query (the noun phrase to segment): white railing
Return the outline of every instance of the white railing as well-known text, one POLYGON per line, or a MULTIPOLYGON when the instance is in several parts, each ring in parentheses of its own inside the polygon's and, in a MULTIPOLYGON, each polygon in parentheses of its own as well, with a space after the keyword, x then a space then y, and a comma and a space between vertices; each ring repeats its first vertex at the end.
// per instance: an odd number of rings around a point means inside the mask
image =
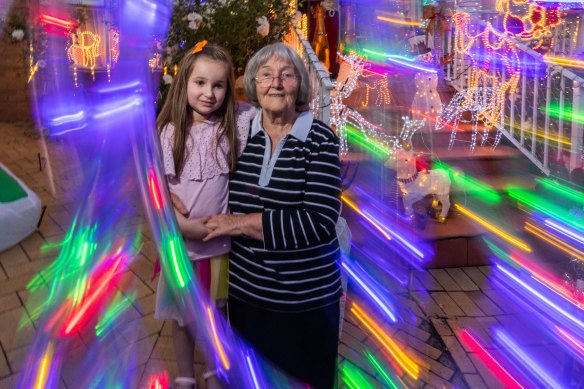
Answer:
MULTIPOLYGON (((584 79, 566 68, 552 63, 545 62, 543 56, 521 43, 516 41, 517 50, 522 72, 515 94, 506 96, 504 110, 496 127, 545 174, 550 174, 550 160, 560 160, 569 155, 569 161, 565 161, 570 171, 583 163, 583 124, 581 119, 571 120, 570 116, 561 114, 565 112, 584 113, 584 79), (559 114, 550 115, 550 109, 557 110, 559 114)), ((444 67, 445 78, 455 89, 460 90, 469 88, 471 69, 470 59, 464 54, 456 53, 452 62, 444 67)), ((444 36, 445 53, 453 53, 455 31, 449 31, 444 36)), ((471 16, 472 27, 477 31, 469 31, 474 35, 485 28, 486 22, 471 16)), ((489 75, 498 77, 503 83, 507 74, 501 66, 491 68, 489 75)), ((478 87, 489 87, 479 83, 478 87)))
POLYGON ((308 41, 302 38, 302 32, 296 27, 292 27, 291 32, 285 37, 284 42, 296 50, 304 61, 312 81, 313 91, 313 99, 310 107, 314 116, 328 125, 330 124, 330 94, 333 86, 328 73, 323 67, 308 41))

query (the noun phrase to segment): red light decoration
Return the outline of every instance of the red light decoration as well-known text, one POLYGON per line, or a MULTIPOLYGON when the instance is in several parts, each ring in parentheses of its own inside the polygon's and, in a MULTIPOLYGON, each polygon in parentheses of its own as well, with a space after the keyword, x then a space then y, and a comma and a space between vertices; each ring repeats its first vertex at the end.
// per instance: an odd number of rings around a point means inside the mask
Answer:
POLYGON ((150 389, 168 389, 169 385, 169 379, 167 374, 166 371, 164 373, 160 375, 150 376, 150 383, 148 387, 150 389))
POLYGON ((52 16, 44 14, 40 15, 39 19, 42 23, 60 28, 69 31, 78 26, 77 23, 52 16))
POLYGON ((160 189, 153 170, 149 168, 149 186, 152 199, 156 210, 160 210, 162 206, 162 203, 160 189))

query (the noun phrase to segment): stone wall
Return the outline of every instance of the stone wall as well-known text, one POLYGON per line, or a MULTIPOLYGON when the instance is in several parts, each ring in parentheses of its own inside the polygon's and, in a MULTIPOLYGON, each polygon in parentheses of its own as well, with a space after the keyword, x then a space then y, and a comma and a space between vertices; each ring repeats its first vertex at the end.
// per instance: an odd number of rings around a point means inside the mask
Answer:
MULTIPOLYGON (((8 27, 1 35, 0 42, 0 121, 6 121, 11 122, 29 120, 31 119, 30 105, 28 92, 26 59, 27 47, 27 42, 23 40, 19 42, 14 42, 11 36, 11 32, 8 27)), ((22 7, 26 2, 18 2, 17 7, 22 7)))

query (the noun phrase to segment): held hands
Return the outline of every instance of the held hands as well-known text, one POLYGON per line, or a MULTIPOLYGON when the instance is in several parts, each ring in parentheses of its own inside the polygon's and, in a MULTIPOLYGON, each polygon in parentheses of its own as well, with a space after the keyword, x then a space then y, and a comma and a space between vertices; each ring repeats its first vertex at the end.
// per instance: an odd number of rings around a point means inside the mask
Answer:
POLYGON ((245 215, 241 215, 223 214, 210 217, 205 223, 205 227, 211 231, 208 235, 203 238, 204 242, 208 241, 219 236, 239 236, 244 235, 251 238, 263 241, 262 217, 262 213, 253 213, 245 215))
POLYGON ((240 235, 242 232, 241 224, 242 220, 242 216, 227 214, 223 214, 209 217, 205 223, 205 227, 210 231, 201 241, 206 242, 214 238, 221 236, 233 236, 240 235))
POLYGON ((220 236, 233 236, 244 235, 258 240, 263 241, 262 221, 261 214, 257 213, 245 215, 238 215, 224 214, 191 219, 187 218, 189 211, 179 197, 172 193, 170 194, 179 228, 185 239, 198 240, 205 242, 220 236))
POLYGON ((193 219, 188 219, 188 210, 178 196, 171 192, 171 198, 179 228, 182 233, 184 238, 194 240, 201 240, 211 231, 204 225, 210 217, 209 216, 193 219))

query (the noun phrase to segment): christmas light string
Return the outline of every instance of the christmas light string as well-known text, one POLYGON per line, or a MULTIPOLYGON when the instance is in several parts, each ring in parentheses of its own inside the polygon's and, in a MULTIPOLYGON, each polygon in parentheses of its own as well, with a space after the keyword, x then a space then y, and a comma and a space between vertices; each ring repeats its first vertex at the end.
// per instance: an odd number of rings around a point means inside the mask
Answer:
POLYGON ((557 4, 546 6, 538 4, 540 2, 533 2, 525 0, 497 0, 496 5, 496 11, 504 13, 503 26, 506 34, 523 41, 532 49, 542 54, 545 54, 550 51, 553 44, 553 37, 551 28, 559 25, 562 21, 557 4), (520 14, 512 13, 512 9, 518 11, 524 11, 520 14))
MULTIPOLYGON (((469 90, 461 108, 481 109, 475 112, 477 119, 485 122, 487 129, 495 126, 499 120, 504 108, 506 93, 515 94, 521 74, 520 65, 516 45, 507 35, 497 32, 489 22, 485 29, 480 33, 474 36, 469 33, 470 15, 463 12, 457 12, 454 17, 456 27, 455 42, 455 51, 460 54, 467 55, 472 63, 469 90), (504 69, 508 76, 506 82, 500 82, 499 77, 487 74, 491 69, 491 63, 494 56, 499 56, 504 65, 504 69), (480 105, 476 98, 481 99, 475 92, 481 81, 483 85, 492 85, 490 99, 482 99, 480 105), (477 60, 470 50, 474 47, 478 48, 481 42, 487 53, 483 66, 479 68, 477 60), (491 37, 498 38, 492 43, 491 37)), ((489 91, 486 87, 482 91, 489 91)))
MULTIPOLYGON (((408 143, 415 131, 425 124, 425 120, 411 120, 407 117, 403 117, 404 125, 399 136, 386 134, 381 127, 375 125, 366 120, 361 114, 343 103, 344 99, 351 95, 355 88, 357 80, 364 70, 366 65, 361 57, 354 52, 349 53, 351 54, 346 55, 338 53, 340 59, 350 65, 350 70, 347 78, 343 81, 336 80, 333 84, 334 88, 331 94, 331 117, 330 122, 332 127, 335 128, 340 138, 340 155, 346 155, 348 151, 347 136, 347 125, 351 125, 355 129, 364 135, 365 142, 373 143, 377 144, 386 149, 393 151, 398 149, 402 149, 404 145, 408 143)), ((383 99, 388 99, 390 96, 384 96, 383 99)))

